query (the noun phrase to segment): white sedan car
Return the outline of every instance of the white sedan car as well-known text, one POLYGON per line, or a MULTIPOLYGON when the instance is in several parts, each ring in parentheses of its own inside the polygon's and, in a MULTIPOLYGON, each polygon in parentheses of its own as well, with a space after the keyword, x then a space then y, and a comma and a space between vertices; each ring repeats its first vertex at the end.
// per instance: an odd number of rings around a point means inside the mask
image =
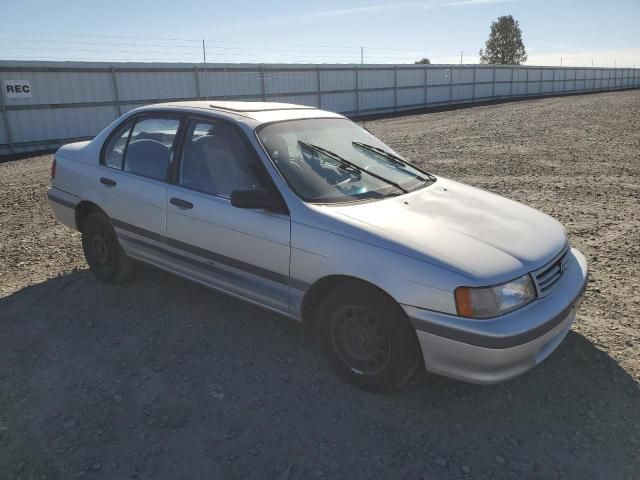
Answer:
POLYGON ((49 199, 60 221, 82 232, 82 243, 88 266, 100 280, 113 283, 127 278, 136 259, 309 324, 316 331, 331 366, 338 374, 363 389, 379 391, 393 390, 411 378, 421 363, 429 371, 470 382, 493 383, 517 376, 546 359, 568 333, 587 282, 587 264, 582 254, 569 246, 563 225, 545 214, 513 201, 436 175, 414 166, 367 131, 338 114, 300 106, 276 103, 199 101, 153 105, 129 111, 90 141, 65 145, 55 153, 49 199))

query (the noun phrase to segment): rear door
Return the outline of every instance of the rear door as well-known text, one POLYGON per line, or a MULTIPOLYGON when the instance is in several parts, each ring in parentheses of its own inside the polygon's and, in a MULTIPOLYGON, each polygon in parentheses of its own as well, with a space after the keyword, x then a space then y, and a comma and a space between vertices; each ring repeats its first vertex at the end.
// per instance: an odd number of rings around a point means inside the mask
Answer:
POLYGON ((154 252, 153 245, 159 243, 166 232, 166 209, 165 205, 168 182, 169 169, 180 124, 180 117, 158 113, 137 116, 124 123, 108 140, 102 153, 100 175, 99 179, 102 196, 105 200, 102 206, 111 219, 124 250, 131 255, 153 260, 154 252))
POLYGON ((180 158, 174 167, 173 183, 169 185, 166 197, 168 247, 170 251, 168 261, 172 262, 174 268, 186 272, 189 276, 223 290, 284 312, 288 312, 289 302, 290 219, 288 214, 236 208, 230 202, 231 192, 238 189, 273 188, 267 173, 249 142, 237 126, 224 121, 193 118, 186 125, 180 158))

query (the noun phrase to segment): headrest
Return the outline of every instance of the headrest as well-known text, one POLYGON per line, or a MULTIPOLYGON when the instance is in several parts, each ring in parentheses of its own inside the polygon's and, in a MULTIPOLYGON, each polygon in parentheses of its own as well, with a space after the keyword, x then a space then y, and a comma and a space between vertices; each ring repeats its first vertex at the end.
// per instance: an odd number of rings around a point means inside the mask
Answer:
POLYGON ((283 136, 278 135, 274 135, 265 140, 265 146, 271 158, 276 162, 284 160, 289 160, 289 151, 288 146, 286 141, 283 136))
POLYGON ((158 141, 147 139, 139 139, 131 142, 127 148, 127 155, 142 155, 146 157, 149 156, 160 156, 160 158, 168 157, 170 151, 168 147, 158 141))

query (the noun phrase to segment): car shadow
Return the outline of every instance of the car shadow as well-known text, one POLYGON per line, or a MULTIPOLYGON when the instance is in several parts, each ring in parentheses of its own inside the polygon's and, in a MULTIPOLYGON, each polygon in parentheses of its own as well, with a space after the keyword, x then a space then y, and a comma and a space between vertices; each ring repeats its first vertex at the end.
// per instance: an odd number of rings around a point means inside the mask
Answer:
POLYGON ((617 362, 583 336, 572 332, 549 360, 519 378, 496 386, 474 386, 422 372, 398 393, 378 395, 361 392, 333 377, 300 324, 149 267, 141 267, 133 280, 121 285, 102 285, 86 270, 76 271, 15 292, 0 302, 0 478, 95 476, 113 478, 637 478, 640 474, 640 392, 638 384, 617 362))

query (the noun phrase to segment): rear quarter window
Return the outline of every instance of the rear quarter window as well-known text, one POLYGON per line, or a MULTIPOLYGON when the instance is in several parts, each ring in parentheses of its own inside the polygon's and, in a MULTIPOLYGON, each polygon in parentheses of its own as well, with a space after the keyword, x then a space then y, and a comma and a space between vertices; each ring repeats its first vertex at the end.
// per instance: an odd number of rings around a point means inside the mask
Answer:
POLYGON ((122 169, 125 151, 130 132, 133 124, 133 122, 126 122, 110 139, 104 151, 103 164, 111 168, 122 169))

